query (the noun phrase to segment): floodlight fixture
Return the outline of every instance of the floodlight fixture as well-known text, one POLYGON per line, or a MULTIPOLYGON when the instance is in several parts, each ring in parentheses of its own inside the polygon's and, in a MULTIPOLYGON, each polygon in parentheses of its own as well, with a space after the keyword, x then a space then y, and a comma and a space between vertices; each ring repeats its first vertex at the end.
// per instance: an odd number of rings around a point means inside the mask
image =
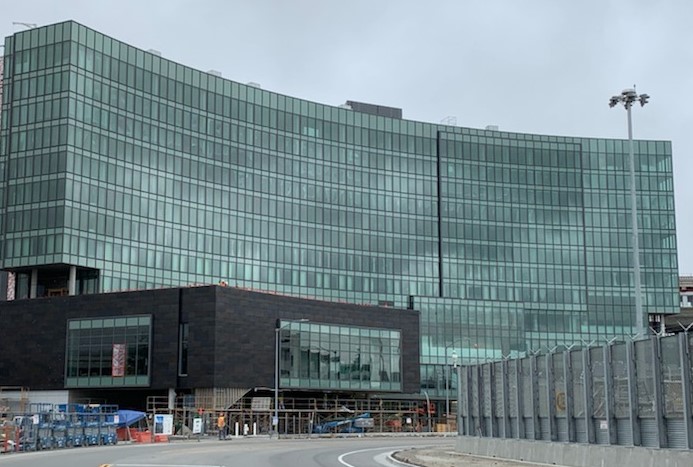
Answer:
POLYGON ((632 251, 633 265, 635 306, 634 315, 634 326, 636 335, 644 335, 648 327, 645 327, 642 303, 641 275, 640 270, 640 252, 639 243, 637 201, 636 186, 635 163, 631 109, 634 102, 639 102, 641 107, 648 103, 650 98, 649 94, 642 94, 638 95, 634 87, 623 90, 620 95, 612 96, 609 101, 609 106, 612 108, 622 102, 627 112, 629 154, 630 196, 633 245, 632 251))

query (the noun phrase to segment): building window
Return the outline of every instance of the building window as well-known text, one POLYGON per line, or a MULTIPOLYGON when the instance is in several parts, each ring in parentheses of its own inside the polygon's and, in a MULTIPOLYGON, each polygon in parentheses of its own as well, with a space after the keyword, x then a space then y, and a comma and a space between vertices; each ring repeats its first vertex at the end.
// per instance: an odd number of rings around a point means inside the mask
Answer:
POLYGON ((179 333, 179 376, 188 376, 188 339, 189 323, 181 323, 179 333))
POLYGON ((279 329, 280 347, 279 351, 280 385, 286 388, 319 389, 343 389, 389 391, 401 391, 401 337, 400 330, 372 328, 339 326, 307 322, 281 321, 279 329))
POLYGON ((130 316, 93 319, 83 319, 69 320, 67 334, 66 387, 136 387, 150 386, 151 316, 130 316))

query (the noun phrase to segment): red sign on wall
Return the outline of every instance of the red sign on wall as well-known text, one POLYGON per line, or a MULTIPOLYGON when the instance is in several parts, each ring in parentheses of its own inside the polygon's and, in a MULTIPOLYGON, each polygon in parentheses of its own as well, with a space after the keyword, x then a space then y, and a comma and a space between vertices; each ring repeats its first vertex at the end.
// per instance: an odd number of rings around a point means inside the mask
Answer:
POLYGON ((126 348, 125 344, 113 344, 112 355, 112 377, 124 377, 125 375, 126 348))

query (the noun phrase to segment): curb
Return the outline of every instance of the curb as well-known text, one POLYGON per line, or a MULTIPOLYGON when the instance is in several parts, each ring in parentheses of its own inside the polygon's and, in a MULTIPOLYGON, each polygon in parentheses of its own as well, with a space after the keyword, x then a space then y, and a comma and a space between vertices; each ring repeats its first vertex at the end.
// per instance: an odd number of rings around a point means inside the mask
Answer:
MULTIPOLYGON (((393 466, 406 467, 426 467, 421 464, 412 463, 400 460, 393 456, 397 455, 395 454, 406 452, 406 450, 402 451, 393 451, 387 455, 387 459, 393 466)), ((408 450, 414 450, 419 448, 412 448, 408 450)))

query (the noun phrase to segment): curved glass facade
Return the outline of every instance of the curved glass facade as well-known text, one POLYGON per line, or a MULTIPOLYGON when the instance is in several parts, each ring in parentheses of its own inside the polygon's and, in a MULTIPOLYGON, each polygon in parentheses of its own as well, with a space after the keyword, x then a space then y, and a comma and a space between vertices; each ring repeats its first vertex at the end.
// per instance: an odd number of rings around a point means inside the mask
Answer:
MULTIPOLYGON (((512 355, 535 349, 631 332, 634 306, 630 226, 628 147, 625 141, 486 131, 384 117, 288 97, 189 68, 115 40, 71 21, 18 33, 5 40, 5 94, 2 107, 2 268, 17 272, 17 295, 27 295, 32 268, 40 285, 35 295, 49 294, 67 280, 59 266, 77 266, 78 291, 109 291, 225 281, 232 285, 329 300, 414 307, 421 310, 422 374, 429 389, 441 388, 442 369, 453 349, 466 361, 512 355)), ((676 312, 678 305, 671 144, 664 141, 635 141, 644 310, 651 312, 676 312)))

